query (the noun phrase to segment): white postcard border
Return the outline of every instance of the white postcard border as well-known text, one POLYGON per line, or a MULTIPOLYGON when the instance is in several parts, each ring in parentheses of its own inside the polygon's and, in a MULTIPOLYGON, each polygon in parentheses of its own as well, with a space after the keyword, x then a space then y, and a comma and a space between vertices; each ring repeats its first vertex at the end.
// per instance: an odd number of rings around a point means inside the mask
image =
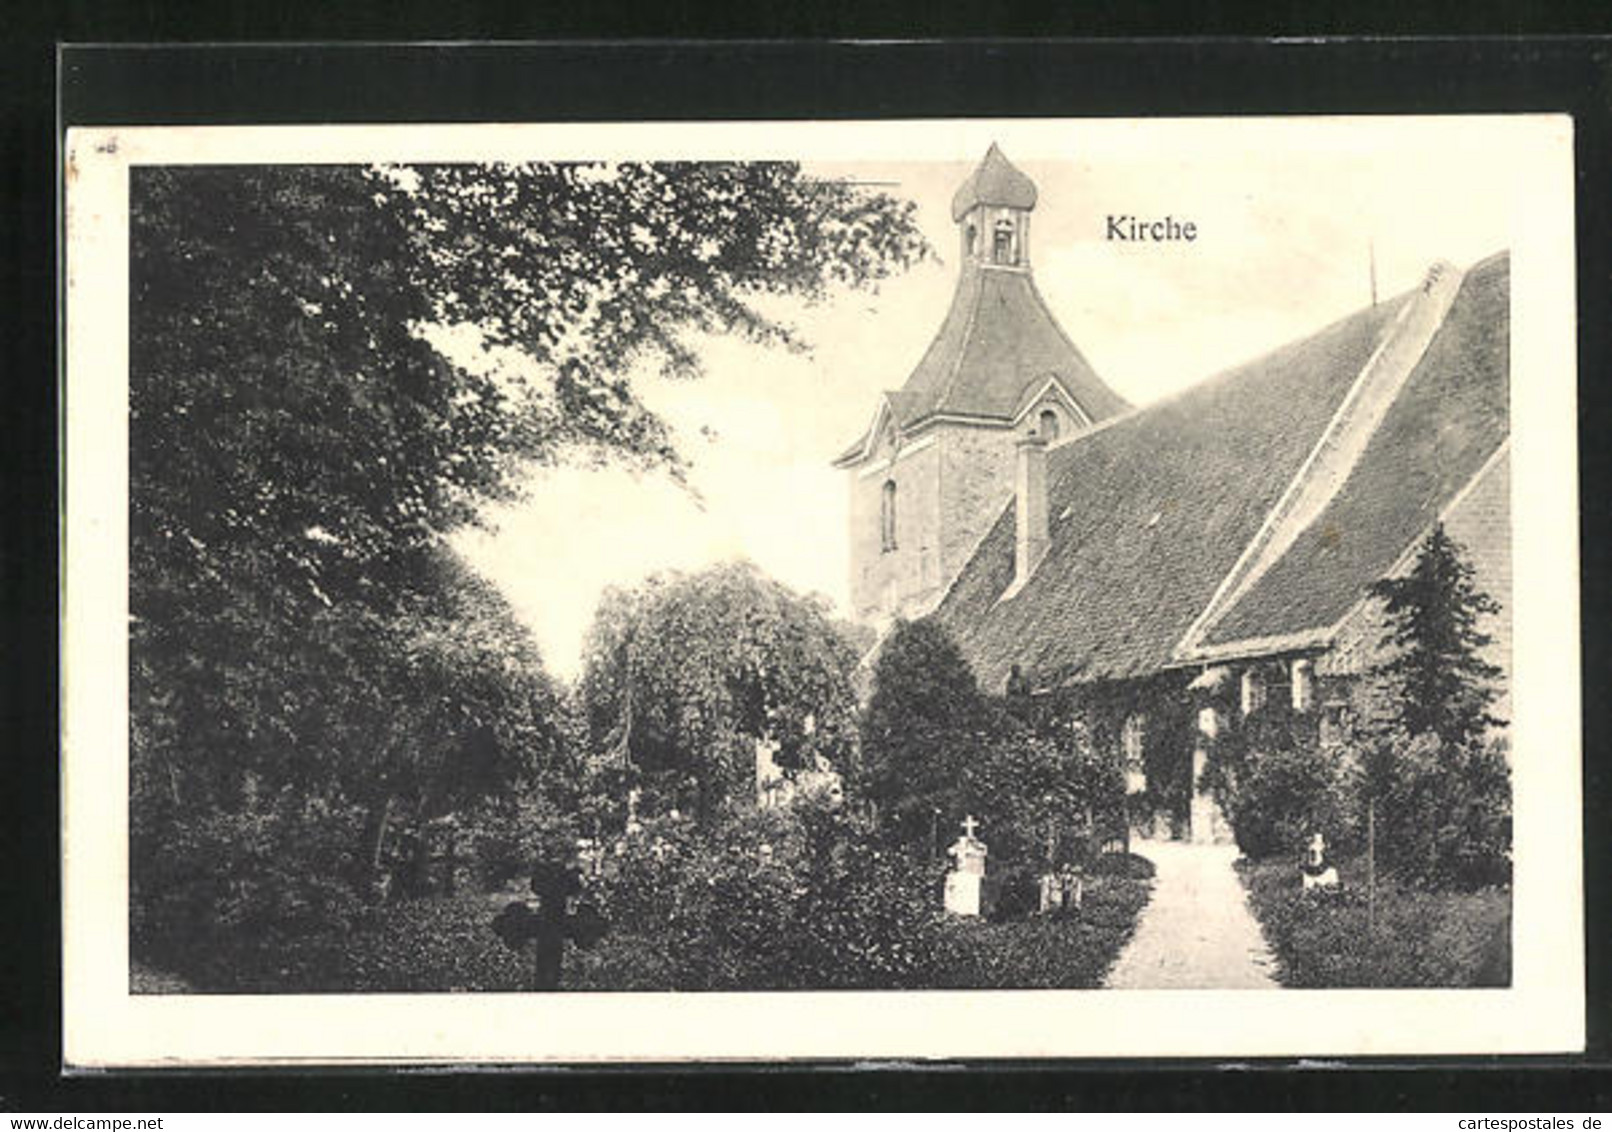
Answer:
POLYGON ((1582 1050, 1584 1034, 1581 832, 1572 121, 1563 115, 1445 117, 861 122, 75 129, 66 144, 67 284, 63 642, 64 1059, 73 1067, 386 1061, 521 1062, 1201 1056, 1217 1057, 1538 1053, 1582 1050), (1375 129, 1471 131, 1475 143, 1515 147, 1512 303, 1515 799, 1514 986, 1501 990, 804 992, 744 994, 157 996, 128 993, 127 557, 128 171, 131 164, 605 158, 972 159, 994 139, 1026 160, 1103 147, 1109 154, 1167 144, 1280 144, 1295 131, 1337 130, 1340 144, 1368 147, 1375 129))

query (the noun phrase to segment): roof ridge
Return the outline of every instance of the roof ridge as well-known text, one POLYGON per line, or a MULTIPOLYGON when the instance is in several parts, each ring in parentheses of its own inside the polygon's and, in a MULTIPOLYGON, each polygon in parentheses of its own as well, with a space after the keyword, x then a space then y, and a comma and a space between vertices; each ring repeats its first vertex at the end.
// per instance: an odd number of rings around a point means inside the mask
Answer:
MULTIPOLYGON (((1139 405, 1124 401, 1126 407, 1111 416, 1100 419, 1049 448, 1048 488, 1050 497, 1061 469, 1049 462, 1056 458, 1063 464, 1072 457, 1071 453, 1100 434, 1190 397, 1219 382, 1232 380, 1282 353, 1327 333, 1360 316, 1364 311, 1357 309, 1328 323, 1311 334, 1282 344, 1251 359, 1218 371, 1149 402, 1139 405)), ((986 539, 1014 504, 1010 497, 968 555, 963 558, 964 565, 948 585, 937 606, 943 604, 968 571, 973 559, 986 539)), ((1391 298, 1378 305, 1386 307, 1405 302, 1408 292, 1391 298)))
MULTIPOLYGON (((967 348, 975 331, 979 309, 984 300, 985 289, 983 278, 979 278, 967 311, 966 318, 951 367, 951 373, 933 402, 930 413, 942 411, 949 400, 961 374, 963 361, 968 352, 967 348)), ((961 300, 962 286, 965 279, 980 272, 979 265, 964 263, 963 274, 959 278, 958 296, 961 300)))
POLYGON ((1208 632, 1290 548, 1298 536, 1323 513, 1326 502, 1336 495, 1446 321, 1468 274, 1441 259, 1430 267, 1423 284, 1397 312, 1386 335, 1370 355, 1314 445, 1253 536, 1173 650, 1179 656, 1196 653, 1208 632), (1323 465, 1327 455, 1337 456, 1335 468, 1323 465), (1409 356, 1391 357, 1403 345, 1409 356), (1372 391, 1381 394, 1368 404, 1372 391))

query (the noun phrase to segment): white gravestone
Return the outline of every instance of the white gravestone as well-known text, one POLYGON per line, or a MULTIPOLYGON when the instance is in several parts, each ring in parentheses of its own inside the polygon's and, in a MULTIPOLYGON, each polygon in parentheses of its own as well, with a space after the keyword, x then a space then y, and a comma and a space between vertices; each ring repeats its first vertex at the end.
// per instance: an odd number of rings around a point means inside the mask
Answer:
POLYGON ((1306 852, 1305 862, 1302 868, 1302 887, 1307 891, 1316 888, 1335 888, 1340 884, 1336 868, 1327 860, 1325 852, 1325 840, 1321 833, 1317 832, 1313 836, 1306 852))
POLYGON ((979 823, 969 815, 963 823, 964 833, 947 851, 955 863, 945 879, 944 906, 946 912, 966 916, 979 916, 982 912, 982 889, 984 884, 987 847, 974 836, 979 823))

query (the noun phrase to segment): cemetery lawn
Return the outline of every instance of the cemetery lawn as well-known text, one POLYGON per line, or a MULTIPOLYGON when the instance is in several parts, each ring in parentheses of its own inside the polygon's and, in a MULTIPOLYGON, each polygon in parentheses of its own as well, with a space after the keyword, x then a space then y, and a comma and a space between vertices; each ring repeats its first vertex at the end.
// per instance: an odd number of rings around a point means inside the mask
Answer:
POLYGON ((1134 855, 1126 859, 1127 870, 1087 877, 1081 911, 1067 918, 1038 916, 998 923, 977 919, 952 918, 947 923, 954 965, 942 985, 952 989, 1088 989, 1100 987, 1108 970, 1133 934, 1142 908, 1147 904, 1152 889, 1152 864, 1134 855))
POLYGON ((1400 987, 1477 987, 1510 986, 1510 888, 1494 888, 1471 892, 1433 892, 1377 878, 1375 933, 1370 929, 1364 857, 1339 861, 1340 889, 1303 892, 1297 863, 1289 860, 1237 861, 1237 870, 1248 892, 1253 911, 1278 962, 1280 983, 1289 988, 1400 987))
MULTIPOLYGON (((508 950, 489 929, 492 919, 511 897, 508 893, 463 892, 458 894, 395 901, 356 920, 346 932, 331 930, 280 938, 234 936, 197 950, 191 964, 169 959, 165 974, 199 993, 315 993, 513 991, 525 990, 531 973, 531 961, 508 950)), ((132 993, 172 991, 137 963, 132 993)))
MULTIPOLYGON (((330 931, 285 938, 235 938, 228 945, 214 944, 156 966, 137 960, 131 973, 132 993, 295 993, 510 992, 530 989, 531 957, 510 952, 491 931, 490 923, 512 894, 463 892, 451 895, 397 901, 364 916, 344 932, 330 931)), ((940 925, 945 974, 927 985, 949 988, 1084 988, 1097 986, 1132 932, 1152 887, 1146 862, 1132 857, 1127 868, 1088 878, 1082 912, 1067 919, 1032 916, 1008 922, 950 918, 940 925)), ((565 963, 565 989, 583 989, 589 958, 569 948, 565 963)), ((618 947, 654 953, 654 938, 622 934, 613 941, 618 947)), ((652 977, 640 989, 662 989, 652 977)), ((644 974, 649 976, 657 965, 646 960, 644 974)))

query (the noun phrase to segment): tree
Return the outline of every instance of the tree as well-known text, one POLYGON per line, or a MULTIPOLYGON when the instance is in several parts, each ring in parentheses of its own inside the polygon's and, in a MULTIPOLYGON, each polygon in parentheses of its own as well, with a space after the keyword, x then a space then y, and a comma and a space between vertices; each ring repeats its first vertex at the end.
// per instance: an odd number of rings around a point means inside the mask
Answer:
POLYGON ((641 358, 658 354, 669 372, 688 375, 698 367, 685 338, 692 331, 736 332, 798 346, 791 329, 759 313, 753 300, 764 293, 821 296, 833 283, 867 284, 924 253, 907 205, 842 184, 808 180, 789 163, 722 164, 454 166, 387 170, 356 167, 174 167, 137 169, 131 188, 131 635, 154 683, 145 694, 193 699, 247 727, 276 697, 231 698, 223 676, 276 625, 297 627, 320 608, 359 601, 388 617, 413 554, 476 517, 484 500, 515 495, 525 462, 559 459, 578 450, 679 467, 664 427, 639 404, 626 375, 641 358), (468 322, 490 344, 515 344, 540 366, 536 382, 507 373, 474 373, 451 364, 427 339, 429 326, 468 322))
POLYGON ((993 705, 988 727, 989 738, 973 750, 961 768, 957 792, 960 808, 984 820, 983 836, 995 861, 1033 873, 1068 864, 1086 862, 1098 824, 1123 822, 1124 779, 1119 760, 1100 751, 1083 719, 1075 713, 1027 710, 1028 704, 993 705))
POLYGON ((798 346, 791 330, 759 314, 753 299, 770 292, 820 297, 832 284, 867 284, 923 254, 909 206, 841 183, 811 181, 792 163, 469 166, 383 170, 347 166, 200 166, 136 169, 131 187, 131 628, 136 736, 157 744, 178 790, 190 776, 227 795, 229 773, 322 741, 331 721, 312 706, 393 642, 381 629, 410 614, 411 572, 454 528, 476 520, 483 501, 516 496, 523 466, 585 449, 678 468, 665 429, 637 402, 626 372, 654 352, 673 373, 693 371, 690 331, 733 331, 798 346), (539 379, 455 367, 429 340, 430 325, 469 322, 491 343, 514 343, 538 363, 539 379))
POLYGON ((383 867, 388 836, 406 850, 399 878, 407 892, 424 891, 434 822, 470 811, 484 800, 573 779, 571 722, 563 691, 545 674, 535 642, 500 593, 449 552, 422 555, 409 593, 390 622, 370 626, 374 639, 390 642, 390 656, 371 655, 351 679, 375 687, 375 702, 360 714, 375 727, 353 744, 358 757, 336 762, 345 796, 363 801, 370 819, 366 828, 366 857, 374 871, 383 867))
POLYGON ((646 359, 685 377, 698 370, 689 334, 726 331, 798 348, 794 333, 755 306, 762 295, 822 296, 831 286, 869 284, 925 253, 908 206, 845 184, 812 181, 792 164, 746 164, 207 167, 139 168, 131 176, 130 509, 131 725, 136 835, 160 842, 164 821, 241 808, 264 791, 365 798, 371 861, 378 861, 399 804, 419 823, 457 791, 508 786, 510 753, 530 740, 504 708, 526 700, 539 658, 454 631, 465 582, 426 578, 448 532, 477 520, 485 501, 516 496, 524 466, 579 454, 681 468, 665 427, 639 402, 627 374, 646 359), (484 344, 516 346, 535 364, 537 377, 457 365, 433 345, 433 327, 468 325, 484 344))
POLYGON ((898 621, 881 646, 874 665, 872 691, 860 722, 862 764, 857 779, 860 792, 879 808, 882 824, 902 841, 928 848, 934 823, 955 821, 960 803, 958 791, 971 754, 983 746, 988 733, 988 712, 973 672, 949 633, 937 621, 928 619, 912 622, 898 621))
POLYGON ((1497 603, 1474 586, 1472 569, 1441 525, 1436 525, 1424 542, 1408 575, 1378 581, 1369 590, 1384 607, 1383 659, 1370 670, 1362 695, 1367 710, 1355 729, 1367 805, 1375 805, 1380 859, 1388 870, 1420 883, 1469 887, 1502 882, 1509 876, 1510 826, 1510 776, 1504 746, 1490 734, 1498 722, 1489 714, 1501 670, 1481 657, 1490 637, 1479 629, 1480 616, 1498 611, 1497 603))
POLYGON ((675 573, 653 579, 636 592, 606 591, 585 646, 585 669, 579 689, 593 750, 633 769, 670 796, 667 807, 686 789, 701 817, 711 817, 726 800, 747 796, 759 744, 768 744, 778 765, 787 772, 814 768, 819 758, 843 769, 854 742, 854 651, 833 627, 826 602, 796 595, 746 563, 729 563, 689 575, 675 573))
POLYGON ((1383 642, 1390 655, 1371 672, 1375 683, 1387 694, 1380 699, 1384 711, 1379 723, 1414 735, 1432 733, 1451 746, 1470 747, 1499 722, 1489 715, 1501 669, 1483 659, 1481 651, 1492 639, 1478 628, 1479 617, 1499 611, 1494 600, 1474 587, 1472 568, 1464 559, 1458 546, 1437 523, 1424 542, 1411 571, 1402 577, 1381 579, 1370 587, 1370 594, 1381 601, 1386 624, 1383 642))
POLYGON ((792 328, 761 313, 754 300, 770 293, 820 298, 833 284, 867 285, 925 254, 909 205, 841 183, 809 180, 787 163, 361 167, 168 167, 137 169, 131 191, 131 465, 136 546, 200 573, 229 550, 272 552, 273 575, 326 594, 351 571, 474 519, 482 499, 514 493, 521 461, 558 459, 579 444, 639 461, 678 464, 664 428, 637 400, 626 375, 640 359, 657 357, 672 375, 697 373, 690 332, 740 333, 760 341, 802 346, 792 328), (538 365, 538 379, 454 367, 430 342, 427 329, 466 323, 488 344, 516 346, 538 365))

